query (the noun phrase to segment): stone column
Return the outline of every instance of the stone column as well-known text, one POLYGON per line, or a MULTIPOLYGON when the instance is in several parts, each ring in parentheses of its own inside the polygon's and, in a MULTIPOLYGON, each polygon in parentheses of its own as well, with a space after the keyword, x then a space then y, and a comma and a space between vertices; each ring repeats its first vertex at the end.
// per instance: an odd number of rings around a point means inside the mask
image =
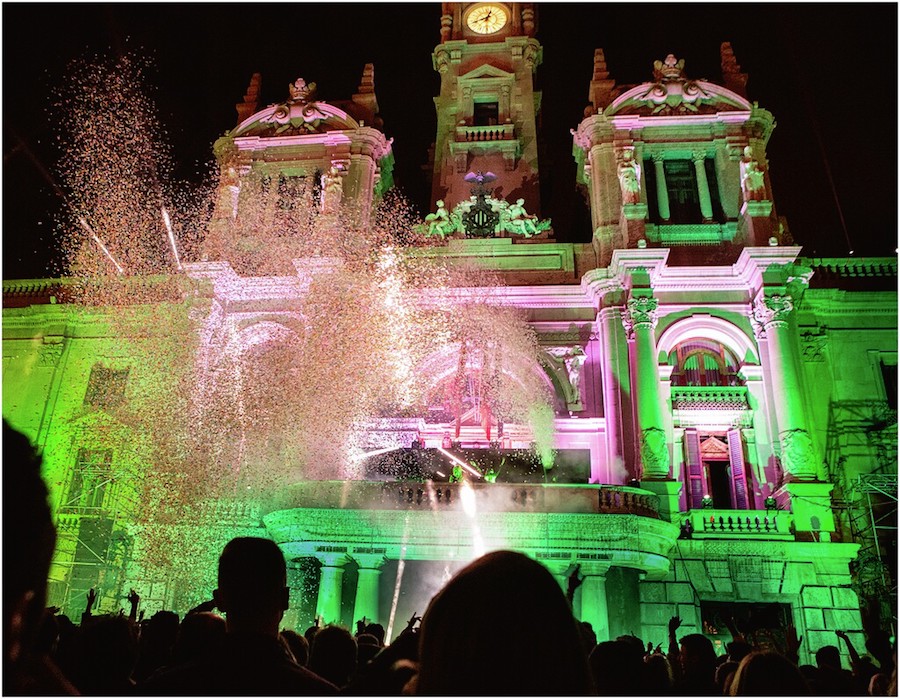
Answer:
POLYGON ((711 196, 705 166, 705 154, 697 152, 692 154, 692 160, 695 168, 699 199, 700 207, 702 218, 704 223, 712 221, 713 216, 711 196))
POLYGON ((660 392, 657 354, 654 333, 658 301, 651 296, 632 296, 627 303, 627 311, 623 318, 623 323, 630 337, 634 341, 635 361, 635 383, 634 398, 637 403, 638 427, 640 431, 640 456, 643 470, 642 479, 660 480, 669 478, 669 457, 660 392))
POLYGON ((660 154, 656 154, 652 156, 655 168, 658 210, 660 218, 663 222, 668 222, 671 216, 670 212, 668 192, 667 190, 664 166, 664 157, 660 154))
POLYGON ((344 567, 348 559, 342 554, 320 554, 318 557, 322 564, 316 608, 316 615, 322 619, 322 625, 330 623, 341 623, 341 602, 344 567))
MULTIPOLYGON (((605 421, 607 454, 606 465, 606 473, 610 474, 625 466, 625 455, 622 430, 622 419, 623 411, 622 388, 628 386, 628 366, 627 355, 620 346, 622 316, 619 308, 614 306, 601 309, 598 315, 598 321, 602 351, 601 370, 603 397, 603 413, 605 421)), ((599 482, 603 474, 599 473, 592 473, 592 482, 599 482)))
POLYGON ((369 623, 380 622, 379 595, 379 586, 382 566, 384 562, 383 556, 356 556, 355 557, 359 565, 357 586, 353 617, 353 624, 365 617, 369 623))
POLYGON ((768 381, 771 391, 778 428, 778 438, 781 445, 781 464, 789 480, 815 481, 817 472, 814 447, 807 425, 797 359, 789 328, 789 316, 794 307, 793 301, 789 295, 772 294, 767 295, 762 290, 754 302, 752 317, 758 339, 765 338, 768 347, 769 365, 768 381))
POLYGON ((597 637, 598 643, 609 639, 609 620, 606 587, 605 571, 598 573, 587 573, 580 588, 581 594, 580 620, 590 623, 597 637))

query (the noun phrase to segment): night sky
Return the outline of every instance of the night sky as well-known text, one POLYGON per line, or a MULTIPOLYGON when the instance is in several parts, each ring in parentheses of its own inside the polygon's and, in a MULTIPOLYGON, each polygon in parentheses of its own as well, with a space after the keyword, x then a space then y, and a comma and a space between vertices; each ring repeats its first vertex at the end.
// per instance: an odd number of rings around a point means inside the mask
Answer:
MULTIPOLYGON (((62 204, 36 163, 54 175, 58 153, 53 141, 60 117, 51 110, 51 88, 65 80, 68 62, 97 54, 137 51, 153 58, 156 67, 151 76, 160 115, 176 159, 176 177, 195 178, 208 171, 213 141, 236 124, 235 104, 241 100, 253 72, 262 73, 261 107, 287 98, 287 85, 300 76, 317 83, 321 100, 348 99, 355 92, 365 63, 374 63, 376 91, 387 136, 394 138, 397 183, 424 215, 431 195, 422 172, 436 124, 432 98, 438 94, 439 76, 432 68, 431 52, 439 40, 441 4, 119 4, 103 5, 3 4, 3 278, 44 277, 59 254, 54 244, 54 220, 62 204)), ((686 75, 721 83, 719 44, 730 40, 743 72, 749 73, 748 97, 773 113, 777 123, 768 150, 776 207, 807 256, 846 256, 848 248, 838 204, 856 255, 893 255, 897 246, 897 5, 603 4, 538 4, 538 37, 544 48, 544 62, 538 70, 536 87, 543 90, 542 126, 547 156, 540 164, 546 192, 541 215, 552 218, 559 241, 589 242, 589 215, 576 189, 570 130, 583 119, 595 48, 604 47, 610 74, 621 85, 650 80, 653 61, 672 53, 686 61, 686 75)))

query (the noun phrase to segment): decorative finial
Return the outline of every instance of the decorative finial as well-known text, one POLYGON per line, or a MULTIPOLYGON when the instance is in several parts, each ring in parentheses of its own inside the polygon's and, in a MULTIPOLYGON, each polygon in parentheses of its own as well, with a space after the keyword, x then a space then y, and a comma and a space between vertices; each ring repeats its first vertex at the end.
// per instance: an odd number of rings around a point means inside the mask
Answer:
POLYGON ((361 81, 358 87, 358 93, 374 93, 375 89, 374 84, 374 64, 370 63, 365 64, 362 76, 361 81))
POLYGON ((600 48, 595 49, 594 58, 593 80, 604 80, 610 78, 605 59, 604 49, 600 48))
POLYGON ((673 54, 668 54, 664 61, 654 61, 654 79, 658 82, 665 82, 683 80, 684 59, 676 59, 673 54))
POLYGON ((238 124, 241 123, 250 116, 255 113, 258 103, 261 80, 261 73, 254 73, 252 76, 242 102, 236 105, 236 109, 238 113, 238 124))
POLYGON ((741 72, 741 68, 736 58, 730 42, 723 42, 721 45, 721 65, 723 80, 725 86, 746 99, 746 86, 748 78, 747 74, 741 72))
POLYGON ((290 102, 310 102, 314 100, 316 95, 316 83, 314 82, 308 84, 302 77, 295 79, 294 83, 289 85, 290 102))

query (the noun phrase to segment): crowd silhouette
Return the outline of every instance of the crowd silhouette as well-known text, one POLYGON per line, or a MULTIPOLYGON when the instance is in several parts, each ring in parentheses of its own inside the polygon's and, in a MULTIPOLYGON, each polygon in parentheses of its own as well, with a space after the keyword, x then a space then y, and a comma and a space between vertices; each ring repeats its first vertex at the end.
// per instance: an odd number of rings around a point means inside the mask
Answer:
POLYGON ((56 537, 38 459, 27 439, 4 424, 4 494, 16 493, 17 508, 4 497, 4 695, 193 696, 202 695, 321 696, 340 694, 360 696, 414 695, 653 696, 897 696, 896 650, 886 634, 871 633, 862 656, 844 631, 836 631, 835 644, 815 649, 815 665, 798 664, 802 640, 789 629, 783 649, 756 648, 732 626, 726 655, 719 657, 707 636, 694 633, 679 636, 680 618, 669 620, 667 648, 628 635, 598 643, 594 629, 574 617, 570 604, 581 579, 577 570, 570 576, 567 594, 544 566, 518 552, 490 552, 459 571, 433 598, 422 617, 414 615, 395 639, 386 639, 382 625, 359 620, 354 633, 340 625, 310 626, 304 633, 280 628, 289 603, 285 560, 277 544, 264 538, 238 537, 227 543, 219 558, 217 588, 212 599, 182 617, 163 610, 144 620, 137 591, 128 594, 129 612, 95 615, 93 590, 78 625, 46 605, 46 582, 56 537), (844 668, 838 642, 845 644, 850 668, 844 668), (503 594, 485 595, 487 589, 504 590, 503 594))

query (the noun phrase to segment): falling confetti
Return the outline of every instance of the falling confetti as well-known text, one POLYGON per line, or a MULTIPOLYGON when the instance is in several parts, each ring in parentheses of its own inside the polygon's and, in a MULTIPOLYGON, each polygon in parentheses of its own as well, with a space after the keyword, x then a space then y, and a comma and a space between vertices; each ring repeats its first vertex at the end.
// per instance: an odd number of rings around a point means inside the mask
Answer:
POLYGON ((315 178, 285 177, 254 170, 240 174, 224 162, 219 189, 173 182, 171 158, 147 82, 149 63, 135 56, 78 63, 58 97, 65 154, 59 170, 69 204, 69 218, 61 225, 74 315, 95 323, 100 315, 116 345, 113 354, 131 361, 128 400, 108 411, 129 435, 116 441, 129 455, 132 497, 120 518, 132 538, 130 577, 169 581, 171 602, 183 611, 206 598, 214 585, 215 557, 229 537, 259 527, 259 505, 298 480, 362 479, 360 442, 373 417, 425 415, 435 404, 457 419, 477 402, 485 423, 530 424, 539 453, 546 462, 552 439, 552 416, 546 384, 540 377, 537 338, 519 311, 507 304, 501 279, 481 269, 452 265, 427 252, 432 244, 415 232, 421 221, 401 195, 391 191, 369 212, 349 207, 323 214, 315 178), (236 274, 234 283, 249 295, 260 277, 289 280, 296 292, 264 311, 233 314, 212 298, 192 271, 214 262, 227 262, 236 274))

